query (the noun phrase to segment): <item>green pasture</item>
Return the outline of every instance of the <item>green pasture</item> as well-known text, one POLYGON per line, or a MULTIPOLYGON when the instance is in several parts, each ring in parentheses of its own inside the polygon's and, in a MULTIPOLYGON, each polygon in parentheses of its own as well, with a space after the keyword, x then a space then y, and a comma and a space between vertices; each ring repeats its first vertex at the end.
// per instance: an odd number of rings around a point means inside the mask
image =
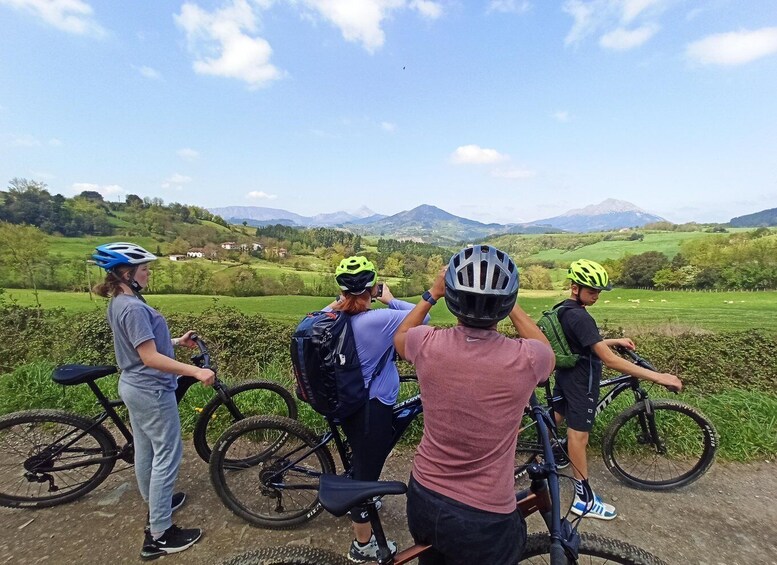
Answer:
MULTIPOLYGON (((753 329, 777 330, 777 291, 755 292, 699 292, 632 290, 616 290, 602 293, 598 302, 589 310, 602 327, 621 328, 632 333, 648 329, 676 332, 691 330, 723 331, 753 329)), ((241 297, 189 295, 152 295, 147 297, 150 304, 164 312, 201 312, 216 302, 221 305, 234 307, 245 313, 258 313, 269 319, 290 322, 296 321, 307 312, 321 308, 331 301, 329 297, 287 296, 241 297)), ((87 293, 71 293, 39 291, 40 301, 44 308, 63 308, 70 311, 85 311, 105 308, 105 300, 87 293)), ((562 300, 567 294, 561 291, 520 291, 519 303, 534 318, 538 318, 543 310, 562 300)), ((33 305, 35 301, 31 289, 7 289, 3 297, 23 305, 33 305)), ((446 308, 441 304, 431 310, 432 324, 454 324, 454 318, 446 308)), ((420 297, 410 297, 410 301, 416 302, 420 297)))
POLYGON ((656 232, 645 234, 644 240, 627 241, 623 240, 603 241, 573 250, 551 249, 541 251, 529 257, 534 260, 569 262, 582 258, 601 262, 608 259, 618 259, 627 254, 635 255, 650 251, 657 251, 663 253, 671 258, 679 252, 681 244, 689 240, 718 235, 704 232, 656 232))
MULTIPOLYGON (((45 236, 49 246, 49 252, 54 255, 61 255, 66 258, 79 258, 88 259, 91 254, 97 246, 107 243, 124 240, 115 235, 102 236, 68 237, 45 236)), ((160 243, 152 237, 132 236, 131 241, 147 249, 153 253, 160 243)))

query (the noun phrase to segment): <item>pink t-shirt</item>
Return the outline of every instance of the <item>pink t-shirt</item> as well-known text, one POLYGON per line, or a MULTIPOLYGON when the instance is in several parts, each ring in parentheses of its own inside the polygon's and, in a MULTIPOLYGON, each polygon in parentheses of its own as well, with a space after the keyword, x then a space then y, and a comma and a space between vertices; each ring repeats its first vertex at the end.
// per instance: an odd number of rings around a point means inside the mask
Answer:
POLYGON ((412 471, 415 479, 425 487, 469 506, 491 512, 506 514, 515 511, 514 468, 515 444, 524 408, 536 386, 547 379, 552 369, 553 353, 548 345, 533 339, 511 339, 493 330, 464 327, 442 328, 419 326, 408 331, 405 344, 406 359, 415 365, 424 409, 424 433, 416 452, 412 471))

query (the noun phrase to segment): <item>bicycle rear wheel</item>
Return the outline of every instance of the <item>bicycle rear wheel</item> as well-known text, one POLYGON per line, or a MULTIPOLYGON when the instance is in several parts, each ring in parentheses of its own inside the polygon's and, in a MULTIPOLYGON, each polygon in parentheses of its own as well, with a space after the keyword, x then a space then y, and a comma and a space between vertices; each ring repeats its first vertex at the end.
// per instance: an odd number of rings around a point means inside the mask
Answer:
POLYGON ((330 452, 314 433, 298 421, 276 416, 255 416, 238 422, 226 430, 216 443, 210 461, 210 477, 218 496, 229 509, 252 524, 269 528, 288 528, 312 519, 322 510, 318 497, 318 479, 322 474, 335 472, 335 465, 330 452))
POLYGON ((322 549, 311 547, 301 547, 286 546, 288 547, 265 548, 245 553, 221 562, 221 565, 345 565, 353 563, 344 556, 322 549))
POLYGON ((0 418, 0 505, 11 507, 38 508, 53 506, 71 501, 94 489, 106 479, 115 465, 118 451, 114 438, 103 426, 77 415, 55 410, 37 410, 13 413, 0 418))
POLYGON ((638 403, 618 415, 606 430, 602 445, 602 451, 606 466, 615 477, 632 487, 645 490, 668 490, 684 486, 696 480, 706 472, 713 463, 718 444, 718 436, 714 427, 704 415, 693 407, 680 402, 660 399, 651 401, 652 414, 648 413, 644 403, 638 403), (655 423, 655 436, 651 423, 655 423))
MULTIPOLYGON (((642 549, 624 542, 607 538, 599 535, 582 533, 580 537, 580 544, 577 563, 581 565, 587 564, 610 563, 629 565, 666 565, 664 561, 642 549)), ((527 542, 520 564, 549 564, 551 540, 548 533, 536 533, 528 536, 527 542)))
POLYGON ((293 419, 297 419, 297 406, 296 401, 290 392, 284 387, 278 383, 270 381, 250 381, 227 389, 241 417, 234 416, 223 402, 219 395, 215 395, 205 406, 196 421, 193 433, 193 440, 195 448, 198 454, 205 462, 209 461, 212 449, 214 444, 227 428, 239 420, 258 415, 274 415, 283 416, 293 419))

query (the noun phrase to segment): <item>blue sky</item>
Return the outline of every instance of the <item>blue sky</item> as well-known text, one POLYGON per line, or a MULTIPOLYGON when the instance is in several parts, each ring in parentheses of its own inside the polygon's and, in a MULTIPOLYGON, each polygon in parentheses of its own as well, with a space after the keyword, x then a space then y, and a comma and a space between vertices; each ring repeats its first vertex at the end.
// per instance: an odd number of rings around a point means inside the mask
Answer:
POLYGON ((90 0, 0 0, 0 184, 19 176, 46 182, 52 192, 71 196, 87 188, 119 201, 130 193, 203 206, 254 205, 285 209, 305 215, 367 207, 389 215, 427 203, 478 221, 518 222, 540 219, 611 198, 626 200, 673 221, 717 221, 777 206, 777 1, 765 0, 264 0, 118 2, 90 0))

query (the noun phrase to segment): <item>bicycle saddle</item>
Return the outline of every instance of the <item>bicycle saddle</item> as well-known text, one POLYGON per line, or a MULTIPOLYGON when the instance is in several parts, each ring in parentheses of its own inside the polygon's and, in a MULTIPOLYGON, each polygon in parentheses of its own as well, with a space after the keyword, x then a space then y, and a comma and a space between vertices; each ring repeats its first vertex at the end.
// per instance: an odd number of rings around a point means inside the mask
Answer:
POLYGON ((52 375, 52 379, 57 383, 63 385, 76 385, 96 380, 100 378, 117 372, 116 366, 94 366, 70 364, 57 367, 52 375))
POLYGON ((320 477, 319 492, 319 500, 324 508, 332 514, 339 517, 344 515, 354 507, 373 497, 391 494, 405 494, 408 487, 401 481, 357 481, 343 476, 331 474, 325 474, 320 477))

